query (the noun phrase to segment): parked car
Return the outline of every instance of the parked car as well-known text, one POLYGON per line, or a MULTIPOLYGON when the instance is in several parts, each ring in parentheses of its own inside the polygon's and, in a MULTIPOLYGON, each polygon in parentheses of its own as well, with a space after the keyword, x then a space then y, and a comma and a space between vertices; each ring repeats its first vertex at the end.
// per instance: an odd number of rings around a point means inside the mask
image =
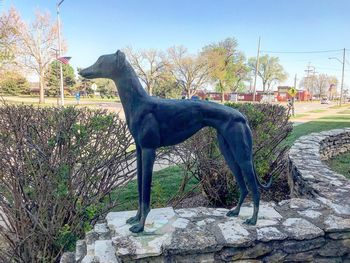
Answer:
POLYGON ((328 104, 331 102, 327 99, 329 98, 322 98, 321 100, 321 104, 328 104))

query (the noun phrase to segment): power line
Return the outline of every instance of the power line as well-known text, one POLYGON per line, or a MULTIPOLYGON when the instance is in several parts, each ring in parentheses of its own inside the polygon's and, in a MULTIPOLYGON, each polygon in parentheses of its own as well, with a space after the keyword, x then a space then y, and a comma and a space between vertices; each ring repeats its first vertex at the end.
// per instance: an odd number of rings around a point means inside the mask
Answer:
POLYGON ((271 53, 288 54, 302 54, 319 53, 324 53, 339 52, 344 50, 342 49, 338 49, 336 50, 327 50, 311 51, 273 51, 263 50, 260 52, 265 53, 271 53))

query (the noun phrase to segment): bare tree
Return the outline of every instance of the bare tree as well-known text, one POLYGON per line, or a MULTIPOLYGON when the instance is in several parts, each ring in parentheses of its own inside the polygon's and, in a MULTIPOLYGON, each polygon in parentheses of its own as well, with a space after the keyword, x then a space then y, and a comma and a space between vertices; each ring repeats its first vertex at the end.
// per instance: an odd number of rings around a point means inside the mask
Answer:
POLYGON ((315 82, 316 94, 320 97, 326 96, 331 85, 331 84, 335 84, 336 86, 337 82, 338 82, 336 77, 334 76, 329 76, 326 74, 323 73, 315 76, 315 82))
POLYGON ((44 94, 45 72, 49 64, 55 57, 55 50, 57 47, 57 25, 51 21, 50 15, 47 13, 42 13, 39 11, 36 12, 35 20, 30 24, 22 22, 18 24, 18 29, 21 46, 20 53, 21 59, 20 61, 24 67, 38 75, 40 88, 40 103, 44 103, 44 94))
POLYGON ((209 75, 209 65, 201 55, 192 55, 188 54, 187 50, 184 46, 179 46, 168 49, 168 53, 170 64, 170 70, 177 81, 183 88, 186 92, 188 98, 194 95, 199 88, 206 82, 208 81, 209 75))
POLYGON ((144 84, 149 94, 149 95, 153 95, 153 90, 155 86, 157 81, 161 78, 163 73, 165 70, 167 63, 164 55, 162 52, 155 49, 146 49, 138 51, 133 50, 130 46, 124 50, 131 64, 134 68, 140 79, 144 84))
MULTIPOLYGON (((300 85, 302 87, 307 88, 307 89, 312 95, 320 97, 328 95, 327 94, 329 89, 332 84, 336 86, 338 82, 337 78, 334 76, 329 76, 326 74, 323 73, 319 74, 315 74, 308 76, 310 77, 305 77, 301 80, 300 85)), ((336 95, 333 94, 329 95, 331 96, 331 97, 336 95)))
POLYGON ((18 35, 17 26, 20 20, 20 17, 16 9, 12 8, 7 12, 3 13, 0 17, 0 70, 8 69, 8 67, 14 63, 15 59, 16 50, 18 49, 18 35))

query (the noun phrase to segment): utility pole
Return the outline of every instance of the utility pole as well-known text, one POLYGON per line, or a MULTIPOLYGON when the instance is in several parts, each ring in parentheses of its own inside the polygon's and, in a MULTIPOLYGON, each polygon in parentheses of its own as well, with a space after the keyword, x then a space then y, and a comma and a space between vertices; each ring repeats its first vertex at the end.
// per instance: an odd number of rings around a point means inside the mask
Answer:
POLYGON ((346 50, 344 47, 343 51, 343 55, 342 68, 342 77, 341 84, 340 99, 340 107, 342 104, 343 94, 344 80, 344 76, 345 62, 346 54, 346 50))
MULTIPOLYGON (((60 23, 60 17, 59 15, 60 9, 59 9, 61 4, 65 1, 64 0, 60 0, 62 1, 57 2, 57 17, 58 35, 58 56, 61 57, 61 40, 60 23)), ((63 79, 63 75, 62 64, 60 61, 60 96, 61 106, 64 106, 64 96, 63 79)))
POLYGON ((343 52, 343 59, 342 61, 339 59, 335 57, 331 57, 328 59, 335 59, 339 61, 342 65, 342 77, 341 84, 340 99, 339 106, 343 105, 342 104, 343 95, 344 81, 344 72, 345 68, 346 54, 346 50, 344 47, 343 52))
POLYGON ((307 73, 306 82, 306 83, 305 87, 308 92, 310 92, 309 89, 309 75, 311 71, 310 68, 311 66, 309 61, 307 68, 308 69, 304 71, 307 73))
POLYGON ((253 94, 253 101, 257 100, 256 99, 256 84, 258 72, 259 64, 260 47, 260 41, 261 39, 259 35, 258 46, 257 57, 256 62, 255 73, 254 84, 253 89, 254 87, 253 94))
MULTIPOLYGON (((59 84, 57 88, 58 88, 57 91, 57 96, 56 94, 57 98, 57 106, 59 106, 59 102, 60 100, 59 98, 60 94, 59 90, 60 92, 60 82, 57 84, 59 84)), ((58 55, 58 49, 50 48, 55 51, 56 61, 58 63, 60 63, 60 61, 58 61, 59 56, 58 55)), ((57 76, 57 80, 59 77, 60 76, 57 76)))
MULTIPOLYGON (((295 116, 295 104, 294 106, 295 101, 295 97, 296 96, 292 97, 292 115, 295 116)), ((294 88, 296 89, 297 78, 297 74, 295 74, 294 83, 294 88)))

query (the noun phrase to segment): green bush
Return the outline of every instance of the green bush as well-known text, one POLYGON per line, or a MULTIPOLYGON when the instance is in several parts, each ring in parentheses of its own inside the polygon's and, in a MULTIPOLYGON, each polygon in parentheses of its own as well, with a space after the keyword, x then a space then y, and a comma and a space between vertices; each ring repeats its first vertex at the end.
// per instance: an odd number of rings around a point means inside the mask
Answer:
POLYGON ((0 94, 9 95, 15 95, 28 93, 29 89, 29 84, 25 77, 16 72, 6 72, 0 75, 0 94))
POLYGON ((57 262, 62 252, 74 249, 75 241, 84 236, 84 232, 90 230, 92 224, 118 203, 109 199, 109 194, 115 189, 129 181, 135 173, 135 152, 130 150, 133 142, 125 123, 115 114, 108 113, 104 111, 92 111, 85 108, 79 109, 71 107, 61 108, 1 105, 0 113, 0 209, 4 214, 0 214, 6 223, 6 227, 0 227, 0 241, 6 243, 5 250, 0 251, 4 262, 12 262, 10 258, 18 262, 57 262))

